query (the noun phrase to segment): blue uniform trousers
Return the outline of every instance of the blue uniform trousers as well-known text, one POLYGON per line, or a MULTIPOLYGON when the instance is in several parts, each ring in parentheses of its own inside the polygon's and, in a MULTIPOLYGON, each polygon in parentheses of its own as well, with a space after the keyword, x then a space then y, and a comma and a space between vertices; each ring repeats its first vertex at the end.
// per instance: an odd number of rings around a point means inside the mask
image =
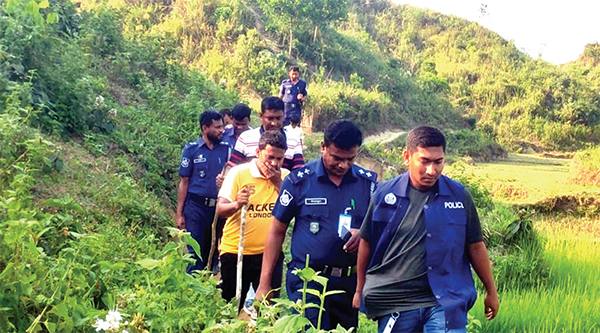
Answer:
MULTIPOLYGON (((358 310, 352 307, 353 298, 356 288, 357 279, 356 274, 346 277, 341 277, 325 276, 328 278, 327 291, 338 290, 346 291, 345 293, 332 295, 325 298, 325 310, 322 315, 322 322, 321 329, 328 330, 335 329, 338 324, 347 329, 354 327, 358 327, 358 310)), ((286 277, 286 286, 288 298, 294 302, 302 298, 303 281, 291 272, 297 267, 304 267, 304 265, 294 265, 290 264, 286 277)), ((319 309, 315 308, 308 308, 305 313, 306 317, 310 320, 312 324, 316 327, 318 320, 319 309)), ((307 302, 319 305, 320 303, 319 299, 315 296, 308 294, 306 298, 307 302)), ((322 291, 322 286, 315 282, 310 282, 307 288, 322 291)))
POLYGON ((197 203, 187 198, 184 208, 184 214, 186 229, 197 242, 200 246, 201 254, 200 252, 201 259, 189 245, 188 248, 188 252, 197 260, 195 265, 189 265, 186 272, 190 273, 194 270, 200 270, 204 269, 207 263, 210 251, 212 234, 211 227, 215 212, 215 207, 208 207, 197 203))
POLYGON ((289 124, 292 122, 298 122, 298 124, 301 120, 302 112, 302 108, 299 104, 295 104, 296 107, 291 107, 291 104, 289 104, 285 103, 285 113, 283 126, 291 125, 289 124))

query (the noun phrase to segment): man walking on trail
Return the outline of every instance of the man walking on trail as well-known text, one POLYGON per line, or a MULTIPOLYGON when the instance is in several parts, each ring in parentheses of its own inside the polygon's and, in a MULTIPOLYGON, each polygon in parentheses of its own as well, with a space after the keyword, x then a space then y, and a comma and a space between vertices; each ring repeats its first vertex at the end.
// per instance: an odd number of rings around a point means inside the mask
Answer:
MULTIPOLYGON (((251 283, 256 287, 259 281, 266 238, 272 219, 272 210, 276 202, 283 178, 289 174, 288 170, 281 168, 287 146, 283 135, 279 130, 264 132, 261 137, 255 159, 248 163, 233 167, 228 173, 220 190, 217 211, 218 216, 228 218, 224 229, 220 252, 223 298, 229 301, 236 295, 236 267, 240 233, 241 213, 241 207, 247 204, 246 225, 243 249, 242 280, 242 295, 246 295, 251 283)), ((281 252, 275 266, 273 281, 275 288, 279 288, 281 284, 283 265, 283 256, 281 252)), ((240 309, 243 304, 240 299, 240 309)))
MULTIPOLYGON (((325 301, 321 328, 327 330, 336 328, 338 324, 348 329, 358 325, 358 311, 352 308, 352 299, 356 284, 356 252, 358 248, 358 231, 366 213, 371 194, 374 190, 377 175, 371 171, 355 166, 354 162, 362 141, 362 133, 354 123, 346 120, 339 120, 332 123, 326 128, 321 146, 321 157, 292 172, 284 181, 277 202, 273 211, 273 219, 265 247, 260 283, 256 293, 256 300, 262 300, 272 288, 272 272, 281 249, 289 222, 295 217, 295 223, 291 240, 291 250, 292 260, 288 266, 286 284, 288 297, 293 301, 301 299, 302 280, 291 272, 296 268, 305 268, 306 254, 309 254, 309 266, 328 278, 327 290, 342 290, 346 293, 328 296, 325 301)), ((317 308, 307 308, 306 317, 316 326, 319 312, 317 308)), ((319 299, 313 295, 307 295, 307 303, 320 304, 319 299)), ((315 282, 311 282, 307 287, 321 291, 322 287, 315 282)))
POLYGON ((246 162, 255 157, 261 135, 264 131, 275 130, 281 131, 286 139, 287 149, 284 156, 283 168, 290 170, 296 169, 304 166, 303 148, 299 138, 296 133, 284 131, 282 127, 284 114, 284 105, 281 99, 273 96, 262 99, 260 118, 263 125, 257 128, 243 132, 238 139, 229 161, 230 166, 238 165, 246 162))
POLYGON ((188 272, 204 269, 208 258, 211 246, 211 225, 214 217, 218 191, 218 187, 222 184, 223 179, 220 174, 228 158, 230 149, 228 144, 221 141, 224 130, 222 116, 214 110, 209 110, 202 113, 199 118, 202 135, 197 141, 187 143, 183 150, 179 173, 181 177, 178 190, 178 200, 176 220, 177 227, 189 231, 194 239, 200 244, 201 254, 196 254, 190 246, 187 250, 195 257, 196 263, 188 267, 188 272))
POLYGON ((300 71, 298 66, 291 66, 288 71, 289 79, 282 81, 280 88, 279 97, 285 104, 285 112, 284 127, 290 124, 292 116, 296 116, 300 121, 302 116, 302 107, 303 103, 306 99, 307 93, 306 86, 306 82, 300 79, 300 71))
POLYGON ((237 103, 231 111, 231 124, 225 127, 225 131, 223 137, 223 141, 229 143, 232 149, 234 148, 238 138, 241 134, 249 129, 250 117, 252 112, 249 106, 243 103, 237 103))
POLYGON ((413 129, 407 137, 407 147, 403 154, 407 172, 389 181, 380 184, 375 192, 366 217, 360 230, 360 244, 358 254, 358 282, 354 300, 354 307, 361 305, 368 317, 378 319, 379 332, 466 332, 467 312, 473 305, 477 296, 471 271, 471 265, 486 288, 485 315, 489 320, 496 316, 499 306, 497 293, 486 248, 483 242, 479 218, 471 194, 463 185, 441 174, 444 167, 446 143, 444 135, 436 128, 424 126, 413 129))

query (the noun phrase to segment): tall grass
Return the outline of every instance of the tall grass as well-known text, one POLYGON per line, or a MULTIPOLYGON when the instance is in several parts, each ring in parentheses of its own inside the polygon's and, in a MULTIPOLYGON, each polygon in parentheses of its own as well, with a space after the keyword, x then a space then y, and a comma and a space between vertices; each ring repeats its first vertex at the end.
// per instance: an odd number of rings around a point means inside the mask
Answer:
MULTIPOLYGON (((570 228, 566 225, 580 223, 570 218, 564 218, 558 223, 544 219, 539 220, 537 225, 547 238, 544 255, 550 266, 549 281, 544 287, 522 290, 517 289, 501 292, 500 297, 501 310, 497 318, 487 323, 483 316, 483 294, 478 300, 472 313, 484 324, 483 331, 488 332, 600 332, 600 253, 600 238, 584 228, 570 228)), ((594 229, 599 227, 596 220, 594 229)))

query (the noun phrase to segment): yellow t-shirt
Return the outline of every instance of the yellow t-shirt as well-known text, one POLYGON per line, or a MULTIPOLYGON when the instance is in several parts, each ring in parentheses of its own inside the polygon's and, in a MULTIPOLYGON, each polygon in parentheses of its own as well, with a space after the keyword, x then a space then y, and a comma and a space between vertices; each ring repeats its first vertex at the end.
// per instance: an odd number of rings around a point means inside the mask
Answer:
MULTIPOLYGON (((278 196, 278 190, 270 181, 262 176, 256 164, 258 160, 255 159, 247 163, 233 167, 228 173, 219 192, 219 197, 223 197, 231 202, 235 201, 237 194, 243 186, 247 186, 250 192, 246 221, 243 255, 251 255, 260 254, 264 252, 266 240, 272 221, 272 211, 278 196)), ((232 253, 237 254, 238 250, 240 231, 241 213, 241 209, 228 217, 224 228, 220 248, 220 253, 232 253)), ((282 179, 289 174, 288 170, 282 168, 282 179)))

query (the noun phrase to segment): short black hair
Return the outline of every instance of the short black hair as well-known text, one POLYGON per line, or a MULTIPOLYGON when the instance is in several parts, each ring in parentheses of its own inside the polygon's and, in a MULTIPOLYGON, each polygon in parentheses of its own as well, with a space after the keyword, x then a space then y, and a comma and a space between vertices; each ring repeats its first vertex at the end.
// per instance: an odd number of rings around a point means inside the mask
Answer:
POLYGON ((290 123, 297 124, 301 123, 300 122, 300 115, 296 114, 293 114, 289 116, 290 123))
POLYGON ((268 96, 263 99, 261 103, 261 115, 267 110, 279 110, 284 111, 284 102, 279 98, 275 96, 268 96))
POLYGON ((334 121, 328 125, 324 132, 324 141, 326 148, 333 144, 339 149, 348 150, 361 145, 363 140, 363 136, 362 133, 356 124, 348 120, 343 119, 334 121))
POLYGON ((210 109, 205 111, 199 116, 199 123, 202 130, 202 126, 211 126, 214 120, 222 120, 223 116, 215 110, 214 109, 210 109))
POLYGON ((220 110, 219 109, 219 113, 224 117, 227 116, 231 118, 232 116, 232 111, 229 109, 225 108, 220 110))
POLYGON ((413 129, 408 135, 406 139, 406 149, 410 152, 416 151, 418 147, 424 148, 433 147, 442 147, 444 152, 446 151, 446 140, 444 134, 438 129, 434 127, 428 126, 420 126, 413 129))
POLYGON ((298 66, 293 65, 288 68, 288 72, 292 71, 296 71, 300 72, 300 70, 298 66))
POLYGON ((287 150, 287 146, 286 139, 282 132, 277 130, 273 130, 269 131, 266 131, 261 135, 258 146, 259 150, 265 149, 267 145, 271 145, 273 147, 283 149, 284 151, 287 150))
POLYGON ((252 112, 249 106, 243 103, 238 103, 233 107, 232 112, 232 117, 237 120, 240 121, 247 117, 249 120, 252 112))

